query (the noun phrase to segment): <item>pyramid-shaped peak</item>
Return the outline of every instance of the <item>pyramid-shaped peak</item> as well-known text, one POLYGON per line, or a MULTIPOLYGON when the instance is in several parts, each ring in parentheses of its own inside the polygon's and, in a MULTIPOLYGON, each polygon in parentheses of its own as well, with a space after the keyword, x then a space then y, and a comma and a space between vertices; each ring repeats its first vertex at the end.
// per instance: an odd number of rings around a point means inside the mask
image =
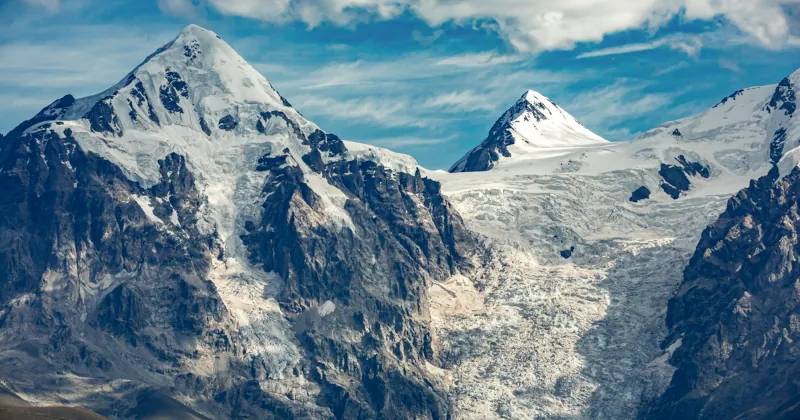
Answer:
POLYGON ((209 101, 235 108, 236 104, 252 102, 268 104, 279 109, 286 107, 287 102, 277 93, 268 81, 229 45, 214 32, 192 23, 186 27, 175 39, 150 57, 135 71, 135 75, 141 79, 156 79, 157 84, 162 85, 166 82, 173 83, 180 76, 179 86, 184 82, 192 93, 192 99, 205 102, 209 101))
POLYGON ((98 94, 49 107, 42 118, 68 120, 87 120, 90 125, 90 131, 114 137, 120 137, 133 132, 158 132, 168 126, 193 129, 204 136, 239 133, 245 135, 252 135, 269 128, 265 121, 258 125, 256 120, 266 115, 279 115, 300 132, 313 132, 318 128, 302 116, 274 88, 269 81, 214 32, 196 25, 188 25, 172 40, 149 56, 115 85, 98 94))
POLYGON ((534 90, 529 89, 523 94, 522 99, 523 99, 529 102, 543 101, 550 101, 550 99, 544 95, 534 90))
POLYGON ((163 48, 162 50, 178 49, 186 52, 193 51, 208 54, 216 51, 228 55, 233 55, 238 56, 233 49, 214 32, 205 28, 194 24, 190 24, 182 30, 174 40, 163 48))
POLYGON ((489 170, 500 164, 513 164, 521 162, 527 162, 540 156, 550 154, 553 149, 563 149, 583 147, 593 147, 606 144, 606 140, 592 132, 545 95, 533 90, 527 90, 519 100, 496 121, 485 140, 450 168, 450 172, 468 172, 489 170))

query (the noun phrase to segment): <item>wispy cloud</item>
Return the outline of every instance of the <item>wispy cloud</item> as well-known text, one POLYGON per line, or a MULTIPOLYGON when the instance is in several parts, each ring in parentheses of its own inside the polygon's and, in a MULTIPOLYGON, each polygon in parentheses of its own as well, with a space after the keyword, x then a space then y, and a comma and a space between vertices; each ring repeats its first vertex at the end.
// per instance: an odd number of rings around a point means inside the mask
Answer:
POLYGON ((703 48, 703 43, 699 37, 691 36, 671 36, 644 43, 634 43, 600 49, 580 54, 576 58, 581 59, 617 55, 653 50, 661 48, 667 48, 685 53, 689 56, 694 56, 703 48))
POLYGON ((59 0, 24 0, 24 3, 28 4, 29 6, 40 7, 52 12, 58 11, 61 5, 59 0))
POLYGON ((427 99, 422 103, 422 107, 430 109, 435 109, 447 113, 457 113, 481 111, 488 112, 496 111, 498 104, 487 100, 486 96, 477 93, 471 90, 445 93, 434 96, 427 99))
POLYGON ((199 14, 198 5, 192 0, 158 0, 158 8, 167 14, 183 18, 192 19, 197 18, 199 14))
POLYGON ((114 26, 94 26, 70 27, 70 37, 56 36, 63 28, 54 27, 44 31, 41 35, 54 34, 45 41, 34 43, 24 42, 0 44, 0 85, 26 86, 41 88, 75 88, 79 90, 101 86, 107 87, 118 81, 144 58, 174 35, 170 31, 159 34, 121 33, 114 26))
POLYGON ((470 68, 483 67, 489 67, 499 65, 519 62, 524 60, 524 57, 516 55, 500 55, 494 52, 480 52, 478 53, 469 53, 445 57, 438 60, 436 64, 440 66, 449 66, 470 68))
POLYGON ((377 124, 383 127, 425 127, 433 122, 429 119, 417 118, 407 111, 410 105, 408 98, 387 98, 383 99, 371 98, 337 99, 328 97, 312 96, 300 96, 292 99, 297 107, 305 113, 312 115, 331 117, 342 120, 352 125, 370 123, 377 124))
POLYGON ((654 75, 657 76, 661 76, 669 74, 689 67, 689 63, 685 61, 682 61, 675 64, 661 69, 657 71, 654 75))
POLYGON ((626 138, 614 137, 622 135, 630 135, 632 131, 619 126, 621 122, 646 115, 672 104, 680 93, 641 93, 648 86, 641 82, 622 79, 610 85, 582 93, 572 98, 563 106, 586 126, 611 140, 625 140, 626 138))
POLYGON ((726 69, 732 72, 737 73, 742 73, 742 70, 737 63, 731 60, 724 58, 720 58, 719 61, 719 66, 724 69, 726 69))
POLYGON ((455 136, 429 138, 423 137, 406 136, 402 137, 395 137, 371 139, 368 142, 379 146, 389 148, 419 147, 426 146, 432 146, 446 143, 455 139, 455 136))
POLYGON ((421 45, 426 46, 430 46, 440 38, 445 32, 443 29, 438 29, 434 31, 428 35, 423 34, 423 32, 418 29, 412 30, 412 38, 421 45))

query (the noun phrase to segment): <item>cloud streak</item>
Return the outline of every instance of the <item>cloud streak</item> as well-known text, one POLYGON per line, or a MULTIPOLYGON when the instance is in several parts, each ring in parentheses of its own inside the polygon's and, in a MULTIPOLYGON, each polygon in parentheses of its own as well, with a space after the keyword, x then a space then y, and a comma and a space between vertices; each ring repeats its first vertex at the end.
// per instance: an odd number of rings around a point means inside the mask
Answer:
POLYGON ((43 8, 51 12, 55 12, 59 10, 61 5, 59 0, 24 0, 24 3, 30 6, 43 8))
POLYGON ((426 147, 437 145, 449 142, 455 139, 455 136, 429 138, 425 137, 404 136, 402 137, 394 137, 370 139, 368 142, 381 147, 390 148, 426 147))
POLYGON ((674 36, 672 37, 667 37, 649 42, 643 43, 635 43, 601 49, 580 54, 576 57, 580 59, 609 56, 627 54, 653 50, 665 47, 677 51, 681 51, 689 56, 693 56, 697 55, 704 44, 699 37, 691 36, 674 36))
POLYGON ((674 102, 681 92, 665 93, 641 93, 648 86, 644 83, 622 79, 601 88, 585 92, 571 98, 563 107, 585 125, 599 134, 612 141, 628 139, 632 134, 630 130, 620 127, 621 123, 627 120, 647 115, 655 111, 665 108, 674 102))

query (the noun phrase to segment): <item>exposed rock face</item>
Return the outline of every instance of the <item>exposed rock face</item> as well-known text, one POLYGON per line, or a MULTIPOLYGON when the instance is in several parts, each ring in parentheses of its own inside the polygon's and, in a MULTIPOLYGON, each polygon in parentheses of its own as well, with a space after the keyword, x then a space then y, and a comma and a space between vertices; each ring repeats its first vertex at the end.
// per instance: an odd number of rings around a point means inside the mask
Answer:
POLYGON ((71 95, 67 95, 55 101, 38 113, 32 118, 24 122, 7 134, 5 138, 10 138, 15 137, 34 125, 42 122, 61 118, 66 110, 75 103, 75 98, 71 95))
POLYGON ((785 128, 781 127, 774 133, 774 137, 770 143, 770 159, 772 163, 777 164, 780 160, 783 155, 786 143, 787 132, 785 128))
POLYGON ((684 279, 676 296, 670 300, 667 318, 669 334, 662 347, 674 349, 669 363, 677 367, 669 388, 658 403, 647 410, 643 417, 653 419, 694 418, 709 419, 787 419, 800 417, 797 377, 800 373, 798 340, 800 336, 800 305, 797 256, 800 221, 796 203, 800 200, 800 169, 796 169, 784 178, 777 181, 777 169, 752 184, 730 200, 726 210, 714 224, 705 230, 696 251, 684 273, 684 279))
POLYGON ((91 123, 91 129, 96 132, 121 136, 123 133, 115 110, 111 104, 112 97, 108 97, 99 101, 95 105, 85 116, 91 123))
POLYGON ((684 172, 680 167, 674 165, 664 164, 662 162, 659 172, 663 180, 661 187, 664 191, 666 193, 674 199, 679 199, 681 191, 682 192, 688 191, 691 184, 688 178, 684 172))
POLYGON ((232 131, 237 127, 238 123, 233 116, 229 115, 227 115, 221 119, 220 120, 218 125, 220 129, 227 131, 232 131))
MULTIPOLYGON (((0 201, 3 216, 0 220, 0 272, 3 280, 0 286, 0 299, 3 305, 0 320, 5 336, 0 346, 4 378, 27 392, 59 389, 58 372, 65 371, 99 381, 124 378, 150 386, 163 386, 163 382, 145 380, 148 371, 175 374, 182 359, 194 357, 185 340, 189 337, 217 350, 220 340, 229 341, 230 330, 221 329, 227 314, 207 276, 210 259, 218 253, 213 236, 198 232, 196 212, 202 201, 183 157, 170 155, 158 163, 163 176, 160 183, 148 189, 128 180, 115 165, 81 149, 67 128, 62 136, 44 126, 34 132, 11 139, 0 155, 3 170, 0 174, 0 187, 7 192, 0 201)), ((109 412, 108 406, 98 405, 105 413, 125 417, 124 412, 109 412)), ((78 387, 68 381, 61 386, 78 387)))
POLYGON ((633 191, 629 200, 629 201, 633 202, 637 202, 648 199, 650 198, 651 192, 646 186, 642 186, 633 191))
MULTIPOLYGON (((260 160, 270 172, 265 193, 269 195, 261 221, 250 226, 250 233, 244 238, 253 259, 261 262, 265 270, 278 272, 286 283, 278 299, 288 312, 299 318, 330 301, 336 305, 331 314, 304 325, 296 331, 311 360, 310 375, 323 385, 323 400, 337 418, 446 418, 452 415, 442 386, 424 370, 426 362, 437 363, 426 302, 430 278, 446 278, 470 265, 466 258, 474 244, 461 219, 441 196, 437 182, 403 173, 394 173, 372 162, 342 161, 329 164, 322 171, 325 178, 348 195, 346 227, 340 229, 316 225, 316 213, 324 210, 322 200, 302 182, 302 175, 295 166, 283 166, 284 158, 260 160)), ((333 148, 344 147, 335 141, 333 148)))
POLYGON ((794 86, 790 78, 791 77, 785 77, 778 85, 770 101, 766 106, 765 109, 776 111, 783 111, 785 115, 792 116, 797 107, 796 102, 796 95, 794 91, 794 86))
POLYGON ((667 164, 662 163, 659 173, 663 181, 661 185, 662 190, 674 199, 678 199, 682 193, 687 191, 691 188, 691 183, 688 176, 699 176, 706 178, 710 178, 710 170, 703 164, 699 162, 689 161, 684 155, 680 155, 674 159, 680 164, 680 166, 667 164))
POLYGON ((722 105, 724 105, 730 100, 735 100, 740 96, 744 94, 744 90, 741 89, 736 91, 730 95, 725 97, 717 104, 712 108, 716 108, 722 105))
POLYGON ((565 259, 567 259, 571 258, 572 255, 575 250, 575 247, 573 246, 568 249, 560 251, 560 255, 565 259))

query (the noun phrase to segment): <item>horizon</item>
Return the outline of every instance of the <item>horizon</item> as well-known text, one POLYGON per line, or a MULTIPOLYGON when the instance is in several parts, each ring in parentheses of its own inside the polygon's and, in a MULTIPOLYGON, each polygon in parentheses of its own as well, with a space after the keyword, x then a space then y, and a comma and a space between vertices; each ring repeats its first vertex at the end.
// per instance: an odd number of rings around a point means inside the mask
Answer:
MULTIPOLYGON (((687 9, 675 14, 655 28, 634 20, 599 34, 559 38, 544 38, 533 29, 525 37, 507 28, 481 26, 482 18, 474 18, 472 27, 454 18, 431 24, 425 11, 408 10, 370 19, 339 20, 332 15, 313 23, 308 16, 261 16, 252 14, 255 9, 229 10, 214 2, 160 1, 137 5, 127 1, 101 7, 97 1, 19 0, 0 5, 0 71, 1 75, 0 132, 5 133, 66 93, 79 97, 96 94, 115 84, 146 57, 192 22, 217 33, 272 83, 301 112, 320 127, 347 140, 374 145, 410 155, 428 169, 446 169, 485 138, 492 124, 529 88, 547 96, 591 130, 609 141, 631 140, 641 133, 663 123, 702 112, 737 90, 753 86, 775 84, 800 66, 800 58, 788 53, 799 45, 790 24, 782 40, 759 39, 738 24, 729 10, 706 19, 689 17, 687 9)), ((503 20, 487 12, 485 19, 503 20)))

